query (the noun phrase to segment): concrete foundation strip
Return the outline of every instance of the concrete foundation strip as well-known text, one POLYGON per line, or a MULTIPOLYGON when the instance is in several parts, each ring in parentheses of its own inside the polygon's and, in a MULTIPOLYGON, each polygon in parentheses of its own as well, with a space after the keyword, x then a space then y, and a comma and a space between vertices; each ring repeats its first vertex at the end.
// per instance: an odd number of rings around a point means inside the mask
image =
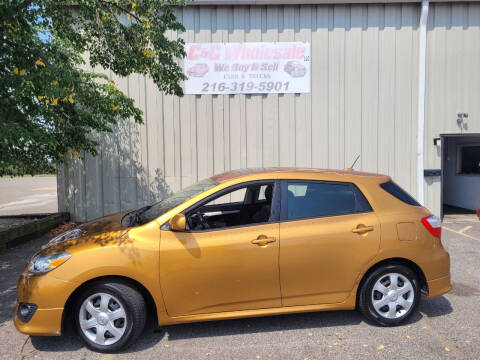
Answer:
POLYGON ((24 224, 19 225, 0 230, 0 251, 7 249, 34 238, 43 234, 61 224, 69 220, 70 216, 69 213, 62 213, 44 214, 28 215, 6 216, 2 216, 2 218, 12 218, 14 217, 37 218, 24 224))

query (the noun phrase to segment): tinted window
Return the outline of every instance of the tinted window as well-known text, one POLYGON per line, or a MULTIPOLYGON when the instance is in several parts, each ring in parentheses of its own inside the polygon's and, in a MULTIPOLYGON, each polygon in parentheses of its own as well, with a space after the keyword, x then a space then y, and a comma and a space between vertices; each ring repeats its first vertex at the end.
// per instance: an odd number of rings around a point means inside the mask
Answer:
POLYGON ((220 196, 207 198, 206 202, 188 211, 186 215, 187 223, 187 229, 193 231, 198 231, 218 229, 228 227, 241 226, 271 222, 273 196, 274 192, 274 182, 266 184, 252 183, 243 187, 235 187, 230 190, 222 191, 220 196))
POLYGON ((472 146, 462 146, 460 149, 460 168, 459 174, 480 174, 480 145, 476 145, 472 146))
POLYGON ((287 215, 288 220, 349 214, 359 212, 371 211, 371 208, 364 196, 354 185, 345 183, 302 182, 289 182, 287 188, 288 192, 287 215))
POLYGON ((379 185, 383 188, 383 189, 393 196, 405 203, 406 203, 410 205, 419 206, 421 205, 410 195, 399 186, 395 183, 392 181, 390 181, 379 185))
POLYGON ((239 189, 221 196, 212 201, 211 204, 222 204, 238 202, 243 203, 247 189, 245 188, 241 188, 239 189))
POLYGON ((372 209, 369 203, 362 193, 356 186, 352 184, 351 186, 352 186, 355 196, 356 204, 356 212, 368 212, 372 211, 372 209))
POLYGON ((258 199, 256 200, 265 200, 266 198, 265 192, 267 189, 268 185, 262 185, 260 188, 259 194, 258 195, 258 199))

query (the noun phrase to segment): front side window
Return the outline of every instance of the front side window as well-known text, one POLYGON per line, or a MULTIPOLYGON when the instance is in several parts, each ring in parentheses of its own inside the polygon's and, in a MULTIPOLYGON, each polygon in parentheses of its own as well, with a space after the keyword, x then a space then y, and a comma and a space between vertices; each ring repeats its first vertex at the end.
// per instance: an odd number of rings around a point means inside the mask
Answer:
POLYGON ((195 207, 186 213, 187 225, 187 230, 194 231, 217 229, 255 224, 267 223, 272 220, 273 197, 275 186, 274 182, 266 183, 251 183, 244 186, 236 186, 229 190, 223 191, 219 194, 207 200, 207 202, 195 207))
POLYGON ((355 185, 347 183, 323 182, 288 182, 287 187, 287 219, 291 220, 311 218, 333 216, 372 211, 368 202, 360 191, 355 185))

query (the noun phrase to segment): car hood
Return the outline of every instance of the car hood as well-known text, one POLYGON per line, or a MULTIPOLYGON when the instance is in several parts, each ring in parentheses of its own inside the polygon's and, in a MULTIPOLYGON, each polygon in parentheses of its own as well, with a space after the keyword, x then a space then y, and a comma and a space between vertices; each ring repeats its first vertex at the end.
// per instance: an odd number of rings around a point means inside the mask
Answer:
POLYGON ((74 246, 82 247, 95 245, 104 246, 110 244, 110 245, 122 238, 129 229, 122 227, 121 220, 123 216, 133 210, 126 210, 121 212, 109 215, 83 224, 76 228, 61 234, 51 239, 46 245, 42 247, 41 252, 46 253, 59 251, 63 251, 74 246))
POLYGON ((97 219, 91 221, 83 224, 78 227, 82 230, 82 236, 89 236, 102 233, 122 230, 121 220, 124 215, 133 210, 128 210, 110 215, 97 219))

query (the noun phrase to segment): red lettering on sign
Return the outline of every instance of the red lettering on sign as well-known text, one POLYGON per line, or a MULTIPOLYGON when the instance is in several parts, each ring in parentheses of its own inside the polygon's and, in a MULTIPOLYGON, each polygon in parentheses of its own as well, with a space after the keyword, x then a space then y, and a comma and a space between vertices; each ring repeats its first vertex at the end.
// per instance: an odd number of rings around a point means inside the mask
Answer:
POLYGON ((201 47, 199 46, 201 45, 191 45, 188 54, 188 59, 191 60, 198 60, 200 57, 199 51, 201 47))
POLYGON ((305 56, 306 50, 304 46, 295 44, 291 44, 286 46, 269 46, 269 44, 254 45, 254 46, 247 43, 237 43, 224 45, 218 44, 193 44, 189 47, 187 56, 188 60, 194 61, 201 60, 207 60, 215 61, 223 59, 227 60, 267 60, 271 59, 276 60, 280 59, 289 60, 303 60, 305 56), (225 53, 223 53, 223 48, 225 48, 225 53))
POLYGON ((211 50, 208 56, 210 60, 216 60, 220 59, 220 47, 219 45, 215 45, 211 47, 211 50))
POLYGON ((299 59, 303 59, 305 55, 305 49, 304 47, 300 47, 295 50, 297 50, 296 53, 296 58, 299 59))

